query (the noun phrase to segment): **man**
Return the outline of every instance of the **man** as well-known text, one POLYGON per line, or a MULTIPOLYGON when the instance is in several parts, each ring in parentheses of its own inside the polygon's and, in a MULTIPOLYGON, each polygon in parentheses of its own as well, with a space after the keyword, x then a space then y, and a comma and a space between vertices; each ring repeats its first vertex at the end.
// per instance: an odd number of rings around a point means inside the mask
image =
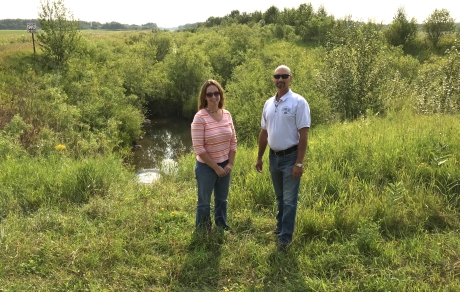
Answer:
POLYGON ((278 235, 277 242, 279 250, 285 251, 292 238, 294 230, 300 180, 303 173, 303 162, 306 151, 308 138, 308 132, 311 123, 310 108, 305 98, 294 92, 289 87, 292 80, 290 68, 282 64, 274 70, 273 81, 277 89, 277 94, 266 101, 263 109, 261 121, 261 129, 258 140, 258 155, 255 167, 258 172, 262 172, 262 160, 267 144, 270 148, 269 155, 269 167, 277 203, 278 209, 275 233, 278 235))

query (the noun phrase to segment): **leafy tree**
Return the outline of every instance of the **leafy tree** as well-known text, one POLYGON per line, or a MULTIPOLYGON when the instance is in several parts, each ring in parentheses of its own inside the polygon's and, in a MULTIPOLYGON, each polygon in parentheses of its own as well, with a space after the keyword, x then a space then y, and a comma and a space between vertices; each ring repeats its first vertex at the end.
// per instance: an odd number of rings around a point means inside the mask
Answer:
POLYGON ((295 23, 295 30, 296 34, 300 36, 304 42, 317 41, 323 41, 326 36, 331 30, 333 26, 334 22, 334 18, 331 16, 329 16, 323 6, 320 6, 317 12, 315 13, 311 4, 301 4, 297 11, 295 23))
POLYGON ((208 58, 202 51, 194 48, 189 45, 186 45, 175 49, 173 53, 167 55, 164 61, 167 78, 169 81, 167 92, 162 94, 166 96, 169 100, 169 109, 159 109, 166 114, 176 114, 177 116, 192 117, 197 108, 197 98, 199 90, 204 81, 210 78, 215 78, 208 58))
POLYGON ((230 14, 229 13, 229 17, 233 18, 237 18, 241 15, 240 14, 239 10, 232 10, 230 14))
POLYGON ((63 67, 73 54, 80 49, 81 41, 81 34, 78 29, 79 25, 78 21, 74 19, 73 14, 64 6, 64 2, 60 0, 51 2, 50 0, 41 0, 41 10, 39 13, 39 21, 42 28, 37 35, 38 42, 44 52, 47 59, 51 61, 50 65, 56 68, 63 67))
POLYGON ((122 24, 118 22, 112 21, 113 22, 103 24, 101 28, 103 29, 112 30, 121 30, 125 29, 125 25, 122 24))
POLYGON ((280 14, 280 13, 279 9, 275 6, 271 6, 271 7, 267 9, 265 13, 263 15, 263 19, 265 22, 265 24, 272 24, 277 23, 278 18, 280 14))
POLYGON ((253 22, 258 23, 262 20, 263 20, 263 16, 264 16, 262 12, 260 11, 255 11, 252 13, 250 13, 250 15, 252 19, 253 22))
POLYGON ((168 32, 156 32, 158 33, 153 33, 153 37, 149 40, 149 44, 153 47, 156 47, 156 56, 155 56, 157 61, 163 61, 167 54, 169 53, 172 46, 172 38, 170 33, 168 32))
POLYGON ((455 31, 455 20, 450 16, 450 12, 448 10, 444 9, 439 10, 435 8, 435 11, 424 21, 423 26, 423 30, 427 33, 427 38, 435 49, 438 44, 441 37, 447 34, 454 33, 455 31))
POLYGON ((232 25, 224 29, 224 36, 229 40, 229 44, 231 48, 230 54, 233 56, 232 64, 235 66, 241 64, 245 57, 245 53, 252 49, 256 49, 259 45, 257 36, 258 30, 250 27, 246 25, 232 25))
POLYGON ((314 12, 312 4, 308 4, 301 4, 298 9, 297 9, 294 23, 295 27, 295 33, 300 36, 306 35, 308 30, 307 26, 314 14, 314 12))
POLYGON ((241 24, 248 24, 251 20, 251 16, 247 12, 243 12, 238 18, 238 22, 241 24))
POLYGON ((297 13, 295 8, 291 8, 291 9, 286 8, 280 13, 279 22, 280 23, 286 25, 295 26, 296 17, 297 13))
POLYGON ((150 22, 142 25, 142 29, 158 29, 158 27, 156 23, 152 23, 150 22))
POLYGON ((323 6, 320 6, 318 10, 312 18, 307 25, 307 29, 306 34, 302 36, 305 41, 314 41, 321 42, 325 41, 327 35, 331 30, 334 24, 334 20, 333 16, 329 16, 323 6))
POLYGON ((412 18, 409 22, 404 8, 400 7, 397 12, 388 28, 384 33, 387 40, 391 45, 396 46, 403 46, 403 49, 406 53, 408 44, 412 42, 416 38, 418 27, 416 19, 412 18))
POLYGON ((99 22, 93 22, 95 21, 91 22, 90 28, 93 29, 100 29, 102 28, 102 24, 99 22))
POLYGON ((272 69, 271 67, 267 69, 263 62, 263 58, 251 58, 243 64, 235 68, 232 80, 226 88, 227 90, 226 99, 227 107, 232 114, 232 116, 238 136, 238 142, 244 144, 252 144, 256 142, 254 139, 258 134, 260 130, 260 114, 266 99, 273 95, 274 89, 271 79, 272 69))
POLYGON ((230 43, 228 40, 228 38, 217 32, 210 31, 205 34, 201 34, 199 38, 204 39, 203 46, 213 48, 212 50, 203 50, 208 57, 211 65, 216 76, 219 76, 219 82, 225 87, 228 80, 230 80, 233 68, 233 62, 236 61, 233 57, 230 43))
POLYGON ((451 49, 447 50, 444 58, 440 58, 431 64, 426 65, 424 69, 419 74, 416 86, 418 94, 417 102, 418 108, 422 113, 458 113, 460 106, 460 52, 457 45, 451 46, 451 49))
POLYGON ((379 99, 377 92, 381 84, 385 82, 389 77, 387 70, 387 61, 382 56, 384 45, 383 39, 379 33, 380 27, 373 23, 361 24, 345 20, 338 22, 340 28, 334 31, 335 34, 328 45, 328 51, 325 57, 325 63, 323 68, 318 77, 318 90, 325 96, 329 97, 334 111, 339 115, 341 120, 352 120, 364 115, 369 110, 375 113, 383 111, 383 101, 379 99))
POLYGON ((208 18, 204 24, 205 27, 211 27, 220 25, 222 21, 222 18, 220 17, 214 17, 212 16, 208 18))
POLYGON ((39 46, 42 48, 47 64, 53 68, 62 68, 75 53, 81 49, 81 35, 79 29, 78 31, 79 21, 75 20, 71 12, 64 6, 64 2, 60 0, 56 2, 52 2, 49 0, 43 0, 41 3, 41 10, 38 15, 40 24, 42 28, 37 35, 39 46))

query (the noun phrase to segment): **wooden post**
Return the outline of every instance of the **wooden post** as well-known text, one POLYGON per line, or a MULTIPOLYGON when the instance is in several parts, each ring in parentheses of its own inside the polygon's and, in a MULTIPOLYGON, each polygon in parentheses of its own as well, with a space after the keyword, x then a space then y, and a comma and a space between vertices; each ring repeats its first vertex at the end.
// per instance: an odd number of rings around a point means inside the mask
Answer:
POLYGON ((34 33, 32 33, 32 37, 33 45, 34 55, 36 53, 35 46, 34 37, 34 33))
POLYGON ((32 39, 33 43, 34 55, 36 52, 35 47, 34 34, 36 31, 36 24, 34 23, 27 23, 27 31, 30 33, 32 33, 32 39))

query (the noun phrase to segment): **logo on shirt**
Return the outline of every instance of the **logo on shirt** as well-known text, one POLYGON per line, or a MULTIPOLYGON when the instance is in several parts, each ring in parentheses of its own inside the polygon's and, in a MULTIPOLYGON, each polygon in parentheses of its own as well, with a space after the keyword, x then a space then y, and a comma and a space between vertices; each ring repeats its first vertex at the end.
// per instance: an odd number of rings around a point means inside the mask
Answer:
POLYGON ((291 108, 287 107, 289 106, 284 106, 281 110, 283 114, 289 114, 291 112, 291 108))

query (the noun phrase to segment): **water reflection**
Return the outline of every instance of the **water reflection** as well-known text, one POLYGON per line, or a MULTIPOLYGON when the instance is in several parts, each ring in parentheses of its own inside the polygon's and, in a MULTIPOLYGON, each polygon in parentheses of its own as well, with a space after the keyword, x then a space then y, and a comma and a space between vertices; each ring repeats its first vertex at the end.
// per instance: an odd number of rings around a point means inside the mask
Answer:
POLYGON ((171 159, 176 161, 179 156, 192 151, 192 145, 190 129, 191 121, 182 119, 170 118, 165 118, 161 119, 152 119, 150 125, 145 125, 145 134, 143 138, 136 141, 137 145, 142 146, 133 152, 132 162, 136 171, 144 169, 155 168, 159 168, 163 159, 171 159))

